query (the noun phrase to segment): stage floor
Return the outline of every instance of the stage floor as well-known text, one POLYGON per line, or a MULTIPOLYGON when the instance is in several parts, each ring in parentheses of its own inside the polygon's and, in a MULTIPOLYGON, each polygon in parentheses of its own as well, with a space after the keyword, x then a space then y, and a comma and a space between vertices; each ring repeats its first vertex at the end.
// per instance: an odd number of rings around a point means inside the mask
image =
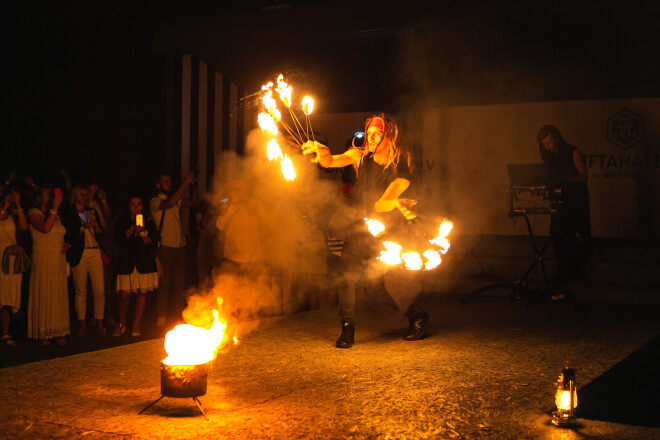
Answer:
POLYGON ((374 438, 549 439, 660 439, 660 429, 581 419, 582 426, 578 432, 551 427, 548 413, 553 407, 555 379, 566 362, 577 369, 578 389, 601 375, 659 333, 658 308, 607 304, 590 306, 587 310, 575 311, 571 303, 545 303, 528 306, 502 299, 482 299, 463 306, 452 296, 427 296, 422 299, 432 318, 427 339, 411 343, 400 339, 408 321, 394 310, 381 306, 363 306, 358 312, 355 347, 344 351, 333 347, 340 328, 335 308, 308 312, 267 320, 243 338, 239 346, 217 357, 209 373, 207 394, 200 399, 210 421, 206 421, 191 399, 165 398, 139 416, 138 412, 160 396, 160 361, 165 357, 162 338, 99 351, 1 369, 0 438, 219 438, 240 439, 374 438))

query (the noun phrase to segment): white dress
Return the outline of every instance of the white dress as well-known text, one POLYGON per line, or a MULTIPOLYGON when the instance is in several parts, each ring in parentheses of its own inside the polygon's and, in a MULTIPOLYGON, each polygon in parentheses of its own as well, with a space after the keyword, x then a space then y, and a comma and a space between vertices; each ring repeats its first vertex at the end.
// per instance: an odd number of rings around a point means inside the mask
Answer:
MULTIPOLYGON (((21 297, 22 273, 14 274, 13 271, 15 256, 10 256, 9 275, 0 270, 0 307, 6 306, 10 306, 15 313, 20 307, 21 297)), ((11 215, 4 220, 0 220, 0 260, 8 246, 16 244, 16 229, 14 220, 11 215)))
MULTIPOLYGON (((46 339, 63 336, 70 334, 70 324, 66 264, 66 256, 61 252, 64 241, 65 228, 57 215, 55 223, 50 233, 44 234, 30 225, 30 229, 33 239, 32 266, 29 295, 28 330, 27 337, 37 339, 46 339)), ((30 209, 30 216, 36 213, 43 215, 38 209, 30 209)))

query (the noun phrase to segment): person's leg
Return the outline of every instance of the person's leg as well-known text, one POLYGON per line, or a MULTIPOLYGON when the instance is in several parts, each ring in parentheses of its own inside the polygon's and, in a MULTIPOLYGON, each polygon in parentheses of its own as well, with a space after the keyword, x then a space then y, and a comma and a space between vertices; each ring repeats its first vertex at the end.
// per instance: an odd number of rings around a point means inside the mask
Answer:
POLYGON ((116 325, 116 317, 118 301, 116 289, 114 282, 116 278, 113 275, 111 266, 104 266, 104 290, 106 294, 105 297, 105 315, 104 319, 106 324, 111 328, 116 325))
POLYGON ((176 256, 172 266, 173 277, 172 282, 172 286, 176 318, 177 320, 181 319, 181 315, 186 306, 186 296, 185 298, 186 282, 187 256, 187 249, 184 247, 176 249, 176 256))
POLYGON ((173 265, 176 255, 176 249, 165 246, 160 246, 160 259, 163 270, 163 275, 159 287, 157 295, 157 313, 158 317, 157 324, 159 326, 164 326, 167 320, 169 299, 172 294, 173 286, 173 265))
POLYGON ((353 241, 347 240, 344 244, 342 255, 342 271, 346 284, 341 286, 338 290, 339 315, 341 320, 342 332, 336 342, 337 348, 349 348, 353 346, 354 342, 355 307, 356 303, 356 288, 361 275, 360 269, 362 264, 361 253, 358 240, 353 241))
POLYGON ((125 331, 126 317, 130 303, 130 298, 131 292, 130 292, 121 289, 118 293, 119 299, 118 307, 119 315, 119 322, 113 333, 114 336, 121 336, 125 331))
POLYGON ((146 293, 142 292, 138 292, 136 298, 135 314, 132 328, 131 333, 132 336, 140 336, 140 324, 143 313, 145 309, 146 301, 146 293))
POLYGON ((76 314, 80 324, 80 328, 78 332, 79 337, 87 334, 87 325, 85 320, 86 316, 87 284, 88 271, 86 262, 84 258, 82 258, 78 265, 71 267, 71 272, 75 288, 75 304, 76 314))
POLYGON ((89 258, 89 271, 94 299, 94 315, 99 333, 104 334, 106 333, 103 323, 105 307, 105 294, 104 267, 102 261, 101 255, 99 250, 91 250, 89 258))
POLYGON ((9 306, 3 306, 0 310, 0 318, 2 330, 2 336, 3 338, 8 335, 9 335, 9 328, 11 316, 11 311, 9 306))

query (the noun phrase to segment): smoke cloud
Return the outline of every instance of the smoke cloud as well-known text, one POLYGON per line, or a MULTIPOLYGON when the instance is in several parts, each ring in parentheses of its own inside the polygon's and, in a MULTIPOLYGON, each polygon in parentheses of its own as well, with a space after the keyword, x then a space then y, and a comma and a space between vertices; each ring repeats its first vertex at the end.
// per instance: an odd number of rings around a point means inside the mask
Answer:
MULTIPOLYGON (((188 305, 184 313, 184 320, 194 325, 209 326, 211 311, 220 305, 220 315, 226 319, 231 333, 239 332, 239 337, 256 328, 256 322, 263 317, 293 312, 306 302, 307 291, 311 289, 323 293, 327 271, 325 234, 339 195, 339 182, 320 167, 301 154, 297 146, 286 145, 280 138, 280 145, 284 153, 291 158, 297 175, 294 181, 285 181, 278 161, 269 162, 265 151, 270 138, 257 129, 248 133, 244 156, 228 151, 217 159, 213 193, 206 197, 214 211, 222 213, 224 204, 239 203, 249 214, 251 223, 255 225, 249 263, 235 264, 226 260, 214 270, 211 279, 203 286, 189 292, 188 305)), ((218 256, 222 256, 222 247, 230 237, 224 236, 224 231, 217 230, 216 248, 218 256)), ((213 228, 217 227, 213 216, 213 228)))

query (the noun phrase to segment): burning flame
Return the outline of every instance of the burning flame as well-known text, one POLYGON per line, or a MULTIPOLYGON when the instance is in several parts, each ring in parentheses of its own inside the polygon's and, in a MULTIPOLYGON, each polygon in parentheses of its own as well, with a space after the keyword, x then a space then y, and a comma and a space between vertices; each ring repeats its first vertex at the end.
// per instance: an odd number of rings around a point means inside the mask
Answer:
POLYGON ((424 270, 431 270, 439 266, 442 261, 438 251, 428 250, 423 253, 423 255, 427 260, 424 266, 424 270))
POLYGON ((214 322, 210 329, 206 329, 188 324, 180 324, 166 334, 164 344, 168 357, 162 362, 167 365, 197 365, 207 363, 213 359, 216 351, 220 348, 225 338, 225 333, 226 323, 219 321, 217 310, 213 310, 214 322))
POLYGON ((284 157, 280 147, 276 139, 271 139, 268 144, 267 149, 267 156, 269 161, 272 161, 276 159, 283 159, 284 157))
POLYGON ((291 160, 288 156, 285 156, 283 160, 281 162, 281 167, 283 175, 285 179, 285 180, 290 181, 294 180, 296 177, 296 173, 293 167, 293 164, 291 160))
POLYGON ((283 74, 280 74, 277 79, 277 88, 275 89, 279 94, 280 98, 286 107, 289 108, 291 104, 292 86, 288 85, 284 80, 283 74))
POLYGON ((435 245, 441 248, 440 253, 445 254, 449 250, 450 244, 447 238, 446 238, 453 228, 453 224, 448 220, 444 220, 439 227, 438 235, 433 239, 429 240, 430 243, 435 245))
POLYGON ((385 229, 385 226, 379 221, 375 219, 370 219, 364 218, 365 222, 370 233, 375 237, 379 236, 385 229))
POLYGON ((401 257, 405 264, 405 267, 410 270, 421 270, 423 263, 420 254, 416 252, 407 252, 403 253, 401 257))
MULTIPOLYGON (((439 227, 438 236, 428 241, 441 249, 435 250, 431 249, 424 251, 421 255, 417 252, 409 250, 402 252, 402 246, 395 242, 387 241, 382 243, 385 248, 381 253, 378 259, 389 265, 398 265, 403 263, 406 269, 411 270, 431 270, 439 266, 442 261, 441 254, 445 254, 450 249, 450 243, 446 237, 451 232, 453 225, 450 221, 444 220, 439 227)), ((365 218, 364 220, 370 233, 375 237, 383 233, 386 227, 378 220, 365 218)))
POLYGON ((385 246, 386 250, 380 252, 380 256, 378 259, 388 264, 400 264, 402 261, 400 253, 402 248, 399 244, 392 242, 386 241, 382 243, 385 246))
POLYGON ((281 120, 281 114, 277 107, 276 100, 273 98, 271 90, 267 90, 262 98, 262 102, 268 112, 275 120, 275 122, 281 120))
POLYGON ((267 131, 274 135, 278 135, 278 130, 276 122, 274 118, 270 115, 266 113, 260 113, 258 116, 258 123, 262 131, 267 131))
POLYGON ((305 96, 302 100, 302 109, 303 113, 309 116, 313 111, 314 107, 314 100, 313 98, 309 96, 305 96))
MULTIPOLYGON (((571 394, 570 390, 558 390, 556 396, 555 401, 556 405, 559 410, 568 411, 571 409, 570 402, 571 404, 571 394)), ((573 393, 573 398, 574 408, 578 407, 577 406, 577 393, 575 390, 573 393)))

